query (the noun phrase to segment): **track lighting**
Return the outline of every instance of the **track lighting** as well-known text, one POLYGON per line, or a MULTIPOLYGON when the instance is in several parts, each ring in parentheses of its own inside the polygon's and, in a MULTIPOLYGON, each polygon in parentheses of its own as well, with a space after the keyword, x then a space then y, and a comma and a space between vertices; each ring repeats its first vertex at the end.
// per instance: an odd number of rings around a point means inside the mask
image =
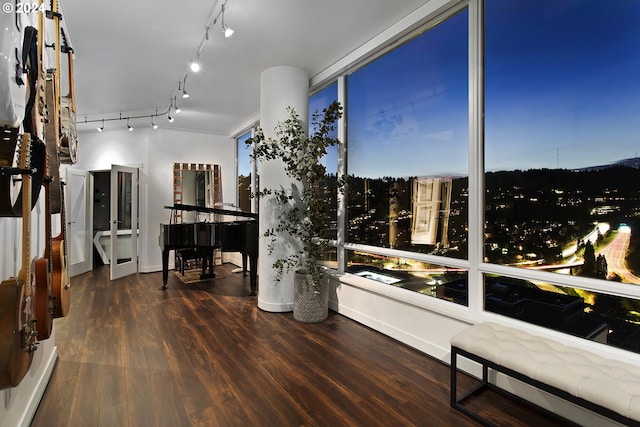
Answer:
MULTIPOLYGON (((222 4, 218 10, 218 1, 215 2, 205 26, 205 33, 187 71, 184 75, 183 80, 179 81, 178 89, 172 93, 171 104, 166 112, 168 121, 172 123, 174 119, 171 114, 173 107, 176 114, 180 113, 181 111, 176 102, 178 95, 181 94, 183 99, 189 98, 190 96, 186 89, 186 80, 189 71, 194 72, 199 72, 201 68, 200 62, 200 58, 206 43, 209 39, 210 32, 219 22, 226 39, 230 37, 234 34, 234 30, 227 26, 225 22, 225 16, 226 5, 229 0, 223 0, 222 4)), ((123 117, 121 112, 119 117, 103 119, 87 120, 86 115, 84 123, 88 123, 101 122, 101 126, 95 129, 99 132, 103 132, 105 121, 127 120, 127 127, 129 131, 135 130, 130 124, 129 119, 132 118, 136 119, 151 118, 151 125, 153 129, 157 129, 158 125, 154 122, 154 118, 164 115, 164 110, 159 115, 157 109, 155 113, 123 117)))
POLYGON ((224 31, 225 38, 228 38, 232 36, 234 32, 234 30, 226 26, 224 22, 224 18, 225 6, 226 2, 222 5, 221 10, 221 24, 222 28, 224 31))
POLYGON ((91 120, 87 120, 86 115, 83 123, 100 123, 101 125, 95 129, 99 132, 103 132, 105 128, 104 122, 108 121, 125 121, 126 119, 127 130, 131 132, 135 129, 131 123, 131 119, 144 119, 151 118, 151 125, 153 129, 157 129, 158 125, 156 124, 154 119, 161 115, 168 114, 168 118, 172 123, 173 119, 171 116, 171 110, 173 107, 173 98, 171 101, 171 105, 167 111, 160 113, 159 114, 157 108, 155 113, 147 114, 143 115, 129 116, 123 116, 121 112, 118 117, 110 118, 106 118, 91 120))

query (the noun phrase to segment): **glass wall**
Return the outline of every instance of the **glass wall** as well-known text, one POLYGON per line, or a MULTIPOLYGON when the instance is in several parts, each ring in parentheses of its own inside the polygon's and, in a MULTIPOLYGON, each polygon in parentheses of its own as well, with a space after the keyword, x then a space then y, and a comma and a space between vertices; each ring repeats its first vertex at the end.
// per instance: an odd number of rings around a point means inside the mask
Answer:
POLYGON ((418 254, 438 255, 454 259, 468 259, 468 148, 469 142, 468 13, 465 9, 347 76, 347 169, 348 177, 346 246, 358 244, 359 250, 348 252, 346 271, 369 278, 395 278, 392 285, 428 295, 467 305, 466 286, 467 274, 446 263, 436 265, 421 258, 418 254), (363 250, 362 245, 408 252, 408 255, 387 257, 363 250))
MULTIPOLYGON (((337 230, 338 226, 337 215, 337 208, 338 204, 337 197, 338 193, 337 188, 338 160, 338 146, 327 147, 327 154, 320 160, 326 169, 326 177, 324 185, 321 190, 324 194, 325 206, 325 214, 327 215, 330 225, 324 238, 334 240, 337 238, 337 230)), ((308 121, 309 127, 308 132, 310 136, 314 134, 313 123, 313 114, 320 113, 338 99, 338 90, 337 83, 335 83, 312 95, 309 100, 309 114, 308 121)), ((336 261, 336 255, 335 250, 330 250, 325 257, 327 261, 336 261)), ((337 139, 337 124, 336 122, 334 131, 330 136, 337 139)))
POLYGON ((357 243, 465 259, 467 255, 468 129, 468 14, 465 10, 349 75, 347 79, 348 155, 347 167, 349 177, 347 242, 357 243))
POLYGON ((614 4, 597 1, 531 1, 487 0, 485 15, 485 132, 486 238, 485 255, 489 262, 579 275, 640 284, 640 253, 630 257, 627 250, 633 241, 636 247, 640 228, 640 174, 638 154, 639 146, 637 120, 640 109, 640 23, 640 2, 622 0, 614 4))
POLYGON ((251 156, 252 148, 245 143, 252 135, 252 131, 249 131, 236 139, 237 149, 237 168, 238 190, 238 196, 237 205, 242 211, 251 212, 251 198, 252 188, 251 184, 252 180, 252 169, 251 156))
MULTIPOLYGON (((484 29, 485 103, 484 181, 485 185, 484 257, 486 262, 527 270, 519 278, 485 275, 485 309, 561 331, 636 351, 640 349, 639 300, 599 293, 597 281, 584 282, 590 289, 577 288, 574 276, 611 282, 640 285, 640 165, 637 121, 640 103, 640 2, 629 0, 606 2, 591 0, 530 0, 524 1, 486 0, 484 29), (539 271, 553 273, 555 285, 540 279, 539 271)), ((620 293, 634 293, 621 284, 620 293)))
POLYGON ((439 16, 339 76, 338 82, 310 97, 310 114, 338 99, 346 109, 341 129, 346 129, 344 148, 327 154, 327 211, 335 247, 326 257, 329 265, 380 284, 406 289, 413 298, 433 297, 469 307, 475 312, 489 312, 640 352, 640 148, 636 123, 640 106, 640 2, 633 0, 473 0, 457 3, 448 16, 439 16), (335 192, 339 159, 347 163, 347 194, 335 192))

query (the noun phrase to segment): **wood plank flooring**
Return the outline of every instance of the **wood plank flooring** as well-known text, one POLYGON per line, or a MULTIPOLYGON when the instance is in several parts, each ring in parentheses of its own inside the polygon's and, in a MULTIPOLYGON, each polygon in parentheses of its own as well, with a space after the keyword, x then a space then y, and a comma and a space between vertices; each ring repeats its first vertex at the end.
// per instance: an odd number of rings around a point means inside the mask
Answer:
MULTIPOLYGON (((291 313, 275 314, 258 310, 256 297, 249 297, 249 280, 231 271, 231 265, 217 266, 218 278, 210 281, 184 285, 171 272, 167 291, 160 291, 161 273, 140 274, 109 282, 108 268, 102 267, 72 279, 72 305, 67 317, 54 320, 59 359, 49 384, 31 425, 35 427, 80 426, 103 427, 192 426, 473 426, 477 424, 449 407, 449 367, 398 342, 333 312, 326 321, 318 324, 304 324, 295 321, 291 313)), ((501 426, 561 425, 522 405, 487 392, 468 403, 501 426)), ((463 376, 459 380, 462 387, 471 382, 463 376)))

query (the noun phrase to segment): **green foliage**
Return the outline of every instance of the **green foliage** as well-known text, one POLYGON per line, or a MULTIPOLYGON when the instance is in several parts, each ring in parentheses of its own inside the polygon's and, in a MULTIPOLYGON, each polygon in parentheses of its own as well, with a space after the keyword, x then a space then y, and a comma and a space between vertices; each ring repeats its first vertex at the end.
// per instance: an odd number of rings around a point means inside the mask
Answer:
MULTIPOLYGON (((295 109, 288 107, 289 117, 275 127, 275 138, 266 138, 262 129, 257 129, 255 136, 245 141, 249 145, 254 144, 252 158, 257 161, 266 161, 280 159, 284 164, 286 175, 302 184, 300 188, 286 189, 266 188, 262 189, 251 197, 268 198, 282 211, 275 226, 265 231, 263 235, 269 239, 268 250, 271 255, 278 244, 278 238, 284 234, 288 235, 301 243, 302 250, 283 258, 277 259, 273 264, 277 281, 281 280, 284 273, 300 268, 306 268, 313 278, 313 285, 317 290, 325 271, 318 263, 319 257, 326 248, 327 243, 322 237, 327 227, 328 219, 324 209, 324 199, 321 187, 326 174, 326 167, 320 163, 320 159, 327 153, 327 147, 339 145, 339 140, 332 136, 337 122, 342 115, 342 107, 337 101, 320 112, 316 111, 312 114, 312 132, 309 137, 295 109)), ((339 179, 339 188, 344 181, 339 179)))

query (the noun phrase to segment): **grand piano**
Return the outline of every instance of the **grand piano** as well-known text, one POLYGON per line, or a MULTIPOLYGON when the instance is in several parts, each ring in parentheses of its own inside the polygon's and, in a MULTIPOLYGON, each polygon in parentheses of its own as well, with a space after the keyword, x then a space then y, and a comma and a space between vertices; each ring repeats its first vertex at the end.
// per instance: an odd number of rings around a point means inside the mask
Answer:
POLYGON ((180 251, 191 250, 203 258, 203 275, 207 274, 205 270, 209 269, 212 277, 213 269, 213 250, 218 248, 225 252, 240 252, 242 256, 242 264, 243 274, 246 275, 248 257, 250 279, 251 295, 256 295, 257 283, 258 229, 257 214, 241 211, 181 204, 176 204, 164 207, 167 209, 198 212, 202 213, 213 214, 216 220, 212 221, 181 223, 160 224, 159 242, 162 252, 163 285, 160 289, 167 289, 169 252, 172 250, 180 251), (218 219, 219 216, 228 217, 233 219, 218 219))

